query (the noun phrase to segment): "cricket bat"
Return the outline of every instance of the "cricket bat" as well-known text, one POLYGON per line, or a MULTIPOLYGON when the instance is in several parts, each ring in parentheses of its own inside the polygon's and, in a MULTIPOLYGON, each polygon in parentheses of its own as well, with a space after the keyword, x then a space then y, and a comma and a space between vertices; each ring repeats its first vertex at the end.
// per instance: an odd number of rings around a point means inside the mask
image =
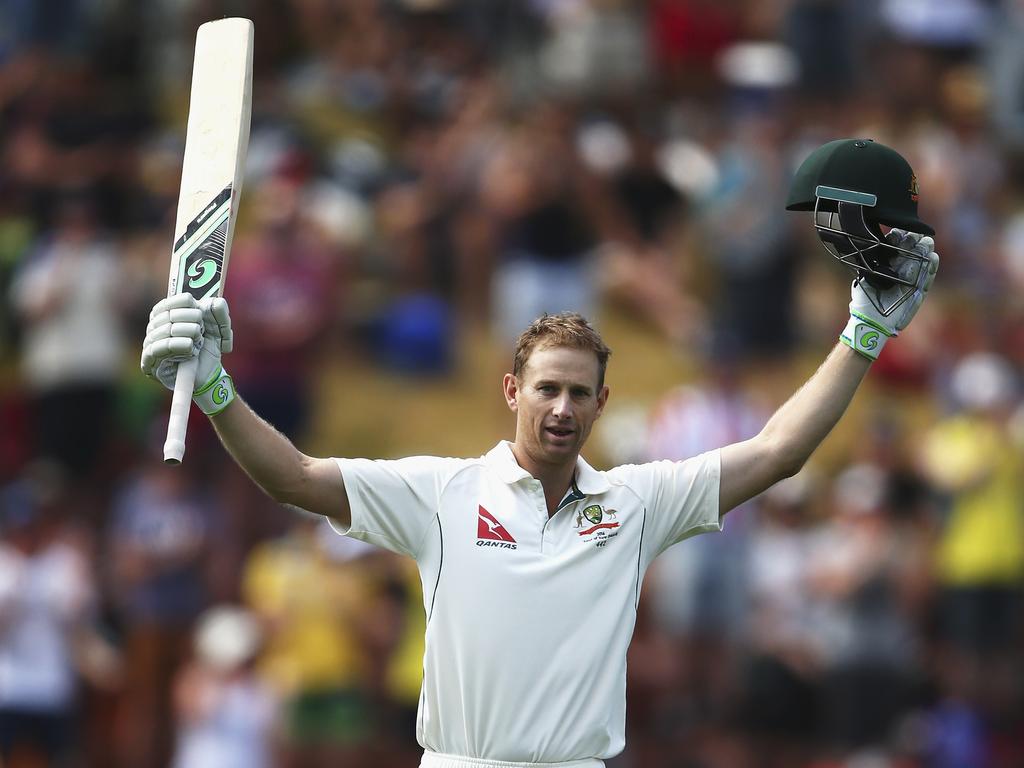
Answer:
MULTIPOLYGON (((186 292, 199 299, 222 295, 241 187, 250 126, 253 41, 253 23, 244 18, 226 18, 201 24, 197 32, 183 165, 168 283, 168 296, 186 292)), ((165 463, 180 464, 185 450, 185 440, 198 360, 193 358, 179 365, 173 394, 164 453, 165 463)))

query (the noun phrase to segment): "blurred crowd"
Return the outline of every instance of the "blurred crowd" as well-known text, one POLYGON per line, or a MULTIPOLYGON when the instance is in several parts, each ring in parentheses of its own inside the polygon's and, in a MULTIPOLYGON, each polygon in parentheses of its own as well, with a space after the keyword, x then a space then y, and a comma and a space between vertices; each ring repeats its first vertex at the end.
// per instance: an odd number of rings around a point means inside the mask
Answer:
MULTIPOLYGON (((845 320, 848 276, 822 252, 808 219, 781 210, 790 174, 812 148, 836 137, 869 136, 900 150, 918 172, 922 218, 935 226, 943 268, 919 317, 876 363, 848 421, 807 469, 730 515, 724 534, 698 537, 668 550, 648 574, 629 665, 628 747, 610 768, 1008 768, 1024 765, 1024 54, 1024 3, 1019 0, 16 0, 0 3, 0 756, 3 766, 388 768, 418 764, 415 730, 424 622, 418 578, 412 563, 335 535, 317 519, 271 504, 229 463, 203 419, 193 416, 185 464, 169 469, 160 460, 167 396, 136 367, 149 308, 164 292, 182 154, 194 31, 203 20, 238 14, 255 20, 254 104, 243 200, 227 284, 237 344, 227 363, 245 399, 300 446, 329 415, 360 406, 360 392, 330 390, 327 371, 358 364, 384 375, 443 383, 466 373, 467 335, 481 328, 500 350, 540 312, 572 309, 631 333, 688 372, 667 393, 638 368, 609 372, 634 394, 621 408, 614 397, 592 448, 598 463, 686 457, 752 435, 834 341, 845 320)), ((330 445, 337 455, 381 455, 381 429, 330 445)), ((400 423, 383 453, 405 455, 400 423)), ((479 454, 505 435, 479 434, 479 454)))

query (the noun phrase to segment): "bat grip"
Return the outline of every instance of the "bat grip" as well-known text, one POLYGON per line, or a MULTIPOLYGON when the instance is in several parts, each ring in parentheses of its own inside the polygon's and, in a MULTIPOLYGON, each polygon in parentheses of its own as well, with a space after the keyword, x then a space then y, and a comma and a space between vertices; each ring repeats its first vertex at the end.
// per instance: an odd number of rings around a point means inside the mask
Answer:
POLYGON ((164 460, 166 464, 177 465, 181 463, 185 450, 185 440, 198 363, 198 357, 194 357, 182 362, 178 366, 170 411, 166 441, 164 445, 164 460))

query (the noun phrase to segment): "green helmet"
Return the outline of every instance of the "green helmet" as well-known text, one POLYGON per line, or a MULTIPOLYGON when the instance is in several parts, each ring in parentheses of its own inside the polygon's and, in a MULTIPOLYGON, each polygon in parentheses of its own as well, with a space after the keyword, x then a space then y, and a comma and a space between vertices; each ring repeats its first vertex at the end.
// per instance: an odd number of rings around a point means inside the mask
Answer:
POLYGON ((869 139, 843 139, 827 143, 812 152, 797 171, 790 188, 786 209, 794 211, 813 211, 815 227, 827 251, 856 272, 858 280, 864 280, 876 290, 866 292, 882 315, 889 315, 912 295, 916 281, 916 272, 898 274, 891 263, 896 255, 914 259, 920 268, 927 261, 922 255, 886 243, 882 225, 933 236, 934 229, 920 220, 917 209, 919 192, 917 178, 908 162, 895 150, 869 139), (904 286, 906 291, 890 291, 896 285, 904 286))

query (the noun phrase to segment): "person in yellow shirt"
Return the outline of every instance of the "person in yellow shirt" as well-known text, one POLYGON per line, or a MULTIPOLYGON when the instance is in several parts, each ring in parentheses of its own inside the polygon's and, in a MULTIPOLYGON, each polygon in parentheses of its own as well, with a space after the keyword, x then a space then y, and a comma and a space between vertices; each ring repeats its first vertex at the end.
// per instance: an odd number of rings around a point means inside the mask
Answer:
POLYGON ((356 765, 372 736, 372 718, 368 674, 370 666, 362 636, 372 615, 373 586, 369 575, 373 572, 350 562, 364 553, 358 542, 352 551, 336 552, 337 536, 328 539, 321 534, 321 517, 303 516, 284 537, 260 544, 252 551, 244 567, 242 584, 243 598, 263 623, 267 641, 260 670, 277 690, 285 704, 283 749, 288 758, 300 765, 356 765))
POLYGON ((1016 398, 1014 375, 1007 361, 992 353, 976 353, 963 358, 952 373, 952 393, 961 410, 936 424, 926 435, 923 445, 922 463, 926 477, 947 500, 947 513, 937 541, 935 572, 942 594, 941 615, 945 637, 960 649, 981 654, 1008 646, 1018 625, 1024 585, 1024 461, 1006 426, 1016 398))

